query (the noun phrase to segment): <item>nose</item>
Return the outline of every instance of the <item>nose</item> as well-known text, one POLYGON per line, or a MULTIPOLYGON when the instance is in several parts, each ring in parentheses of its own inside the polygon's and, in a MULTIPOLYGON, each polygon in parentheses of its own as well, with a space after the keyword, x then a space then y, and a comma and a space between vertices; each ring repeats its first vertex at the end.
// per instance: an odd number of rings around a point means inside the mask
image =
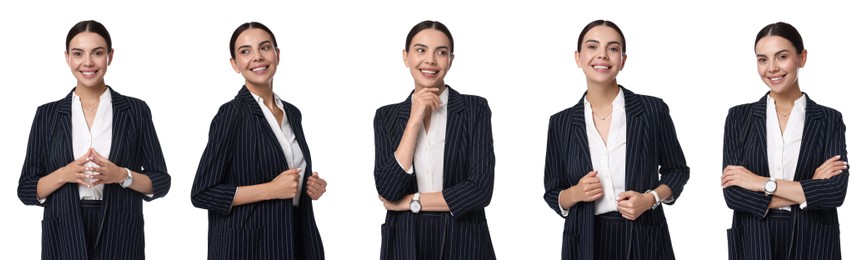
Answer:
POLYGON ((767 69, 768 72, 777 72, 780 68, 776 61, 773 58, 771 62, 769 62, 769 65, 767 69))
POLYGON ((94 57, 93 59, 92 55, 82 55, 85 56, 83 65, 89 67, 94 65, 94 57))
POLYGON ((260 61, 264 59, 262 52, 263 51, 257 50, 254 51, 253 61, 260 61))
POLYGON ((597 57, 599 59, 608 60, 609 58, 607 51, 603 50, 598 52, 597 57))
POLYGON ((425 63, 435 65, 437 64, 437 62, 435 58, 435 54, 436 55, 434 51, 429 51, 431 52, 427 52, 427 54, 425 57, 425 63))

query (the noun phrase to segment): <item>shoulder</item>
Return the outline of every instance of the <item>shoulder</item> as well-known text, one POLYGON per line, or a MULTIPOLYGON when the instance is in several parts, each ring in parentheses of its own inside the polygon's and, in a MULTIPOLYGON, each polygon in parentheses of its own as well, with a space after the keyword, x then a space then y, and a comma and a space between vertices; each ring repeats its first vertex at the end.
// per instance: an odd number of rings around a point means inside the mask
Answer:
POLYGON ((836 120, 842 118, 842 113, 837 110, 833 108, 818 104, 815 103, 816 108, 822 113, 825 118, 829 118, 831 120, 836 120))
POLYGON ((734 106, 729 109, 728 114, 730 116, 740 116, 749 115, 756 105, 756 102, 752 102, 754 103, 749 103, 741 104, 734 106))
POLYGON ((395 116, 400 109, 400 108, 404 103, 405 102, 401 102, 399 103, 395 103, 382 106, 376 110, 376 117, 391 116, 395 116))

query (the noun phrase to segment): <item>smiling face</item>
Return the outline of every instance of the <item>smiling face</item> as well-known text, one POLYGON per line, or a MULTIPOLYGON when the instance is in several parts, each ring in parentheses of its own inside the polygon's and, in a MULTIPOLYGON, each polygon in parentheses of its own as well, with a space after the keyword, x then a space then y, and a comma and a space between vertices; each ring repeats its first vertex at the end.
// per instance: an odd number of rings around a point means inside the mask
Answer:
POLYGON ((82 32, 73 37, 69 43, 69 48, 65 54, 67 63, 76 79, 78 87, 96 88, 105 86, 104 79, 107 69, 111 62, 113 54, 112 50, 108 49, 107 44, 104 38, 98 34, 91 32, 82 32))
POLYGON ((615 84, 616 77, 623 67, 626 60, 626 55, 622 50, 622 39, 619 33, 610 27, 601 25, 590 29, 584 36, 581 42, 581 49, 575 53, 576 64, 582 69, 587 79, 588 83, 605 84, 615 84))
POLYGON ((408 50, 404 50, 403 55, 405 64, 410 70, 411 74, 414 79, 416 89, 431 87, 436 87, 441 89, 445 87, 444 79, 451 66, 452 61, 454 57, 450 48, 450 42, 445 33, 435 29, 426 29, 421 31, 412 38, 408 50))
POLYGON ((760 39, 757 43, 755 49, 758 73, 765 84, 770 88, 771 92, 778 94, 786 94, 794 91, 800 93, 798 82, 798 73, 800 68, 804 67, 808 53, 805 49, 801 53, 797 53, 793 44, 785 38, 778 36, 767 36, 760 39))
POLYGON ((247 86, 270 86, 271 81, 275 74, 279 60, 279 49, 274 47, 274 41, 270 35, 264 30, 255 28, 251 28, 242 32, 235 41, 235 58, 231 58, 230 62, 234 70, 245 78, 247 86))

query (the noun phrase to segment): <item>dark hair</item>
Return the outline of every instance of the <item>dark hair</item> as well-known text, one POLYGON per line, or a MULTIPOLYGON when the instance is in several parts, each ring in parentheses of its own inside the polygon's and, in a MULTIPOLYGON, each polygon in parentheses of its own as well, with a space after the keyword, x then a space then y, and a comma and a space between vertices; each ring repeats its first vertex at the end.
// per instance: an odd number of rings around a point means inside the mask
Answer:
POLYGON ((624 35, 619 27, 614 23, 610 21, 604 20, 595 20, 586 25, 580 33, 579 36, 577 46, 577 51, 581 51, 582 42, 583 38, 587 33, 591 29, 598 26, 605 26, 609 27, 613 29, 620 35, 621 39, 621 45, 622 53, 626 53, 626 41, 624 35))
POLYGON ((105 27, 100 23, 96 21, 92 20, 85 20, 87 21, 82 21, 74 25, 69 31, 66 40, 66 50, 68 51, 71 40, 77 35, 84 32, 92 32, 97 34, 101 36, 105 40, 107 44, 108 52, 112 52, 112 42, 109 33, 105 27))
POLYGON ((278 46, 276 39, 272 31, 267 27, 265 25, 258 22, 246 22, 248 23, 241 24, 233 33, 230 40, 229 44, 230 54, 233 59, 236 57, 235 52, 235 43, 240 34, 245 31, 249 29, 261 29, 268 33, 271 36, 273 45, 276 49, 278 46))
POLYGON ((768 25, 761 29, 757 35, 755 42, 754 49, 761 39, 767 36, 779 36, 784 38, 791 42, 794 46, 797 54, 801 54, 804 49, 802 38, 800 34, 795 27, 787 23, 783 22, 777 22, 768 25))
POLYGON ((409 49, 412 39, 416 35, 420 32, 426 29, 434 29, 439 31, 443 33, 447 36, 450 45, 449 47, 451 52, 454 53, 454 41, 452 36, 449 30, 442 22, 436 21, 427 20, 419 23, 414 26, 409 32, 406 39, 405 46, 405 52, 409 49))

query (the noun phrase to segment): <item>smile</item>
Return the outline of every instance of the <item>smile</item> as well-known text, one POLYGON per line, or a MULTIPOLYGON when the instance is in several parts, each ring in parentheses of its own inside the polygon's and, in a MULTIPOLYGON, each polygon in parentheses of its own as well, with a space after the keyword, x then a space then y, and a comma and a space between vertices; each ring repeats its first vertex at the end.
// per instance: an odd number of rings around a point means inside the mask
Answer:
POLYGON ((439 72, 439 70, 425 69, 420 69, 420 71, 424 77, 431 78, 435 77, 439 72))

